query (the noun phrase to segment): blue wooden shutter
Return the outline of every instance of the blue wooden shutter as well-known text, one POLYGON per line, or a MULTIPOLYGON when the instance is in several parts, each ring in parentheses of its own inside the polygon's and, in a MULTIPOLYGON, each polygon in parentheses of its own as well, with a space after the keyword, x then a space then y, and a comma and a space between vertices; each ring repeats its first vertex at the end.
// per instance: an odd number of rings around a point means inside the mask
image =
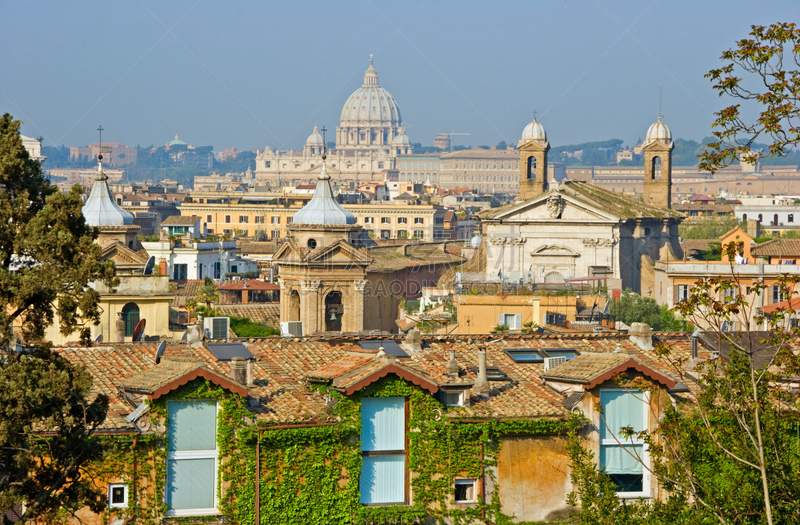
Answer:
POLYGON ((362 398, 361 414, 362 424, 362 451, 388 451, 405 449, 405 399, 401 397, 386 397, 382 398, 362 398))
POLYGON ((168 401, 168 416, 169 420, 168 429, 169 451, 210 450, 216 449, 216 403, 207 401, 168 401))

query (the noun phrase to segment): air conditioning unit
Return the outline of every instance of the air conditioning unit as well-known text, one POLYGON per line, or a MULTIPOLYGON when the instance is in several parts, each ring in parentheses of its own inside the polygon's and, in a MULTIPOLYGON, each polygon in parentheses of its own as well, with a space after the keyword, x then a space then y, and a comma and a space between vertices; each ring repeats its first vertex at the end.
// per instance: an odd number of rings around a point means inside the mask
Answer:
POLYGON ((566 362, 567 361, 566 357, 562 356, 556 357, 548 357, 544 358, 544 368, 545 372, 546 372, 555 367, 566 362))
POLYGON ((209 338, 216 340, 221 339, 228 339, 230 324, 230 319, 227 317, 208 317, 204 319, 204 330, 209 338))
POLYGON ((303 323, 300 321, 292 321, 288 322, 280 322, 281 332, 281 336, 286 337, 303 337, 303 323))

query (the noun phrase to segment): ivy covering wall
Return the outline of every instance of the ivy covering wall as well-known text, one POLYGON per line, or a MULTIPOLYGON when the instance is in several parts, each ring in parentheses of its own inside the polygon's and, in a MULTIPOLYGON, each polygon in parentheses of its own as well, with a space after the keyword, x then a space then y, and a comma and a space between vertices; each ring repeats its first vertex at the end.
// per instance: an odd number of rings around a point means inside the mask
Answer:
POLYGON ((445 417, 446 408, 430 393, 392 374, 348 397, 324 387, 316 387, 322 395, 328 394, 336 403, 331 412, 340 419, 335 425, 285 429, 259 428, 246 406, 246 400, 206 381, 196 380, 153 402, 150 413, 155 434, 137 436, 135 477, 133 470, 133 436, 116 437, 106 462, 96 470, 98 479, 120 480, 130 486, 129 509, 108 509, 104 523, 135 514, 137 524, 178 523, 207 523, 209 518, 165 518, 164 492, 166 481, 167 438, 165 431, 167 413, 166 405, 169 400, 215 399, 219 402, 218 441, 220 464, 218 478, 219 510, 229 524, 255 525, 256 442, 260 439, 260 524, 314 525, 369 524, 408 524, 430 522, 462 524, 485 521, 500 524, 512 523, 510 517, 501 513, 501 504, 494 489, 488 501, 454 505, 454 479, 485 477, 489 486, 496 484, 492 474, 496 454, 504 435, 566 434, 568 422, 541 420, 467 422, 445 417), (408 398, 408 469, 411 473, 411 501, 406 505, 366 507, 359 503, 359 476, 362 458, 359 437, 361 431, 360 404, 362 398, 400 396, 408 398))

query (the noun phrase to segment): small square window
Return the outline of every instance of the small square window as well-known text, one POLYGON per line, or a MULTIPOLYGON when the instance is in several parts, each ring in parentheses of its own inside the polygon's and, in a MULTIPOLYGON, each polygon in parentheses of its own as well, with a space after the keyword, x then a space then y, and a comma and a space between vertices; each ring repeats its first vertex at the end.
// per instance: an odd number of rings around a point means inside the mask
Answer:
POLYGON ((128 508, 128 486, 124 484, 111 484, 109 487, 109 507, 120 508, 128 508))
POLYGON ((445 404, 447 407, 463 406, 464 390, 443 390, 443 396, 445 404))
POLYGON ((476 492, 475 487, 476 483, 476 479, 463 479, 455 481, 455 503, 476 503, 476 492))

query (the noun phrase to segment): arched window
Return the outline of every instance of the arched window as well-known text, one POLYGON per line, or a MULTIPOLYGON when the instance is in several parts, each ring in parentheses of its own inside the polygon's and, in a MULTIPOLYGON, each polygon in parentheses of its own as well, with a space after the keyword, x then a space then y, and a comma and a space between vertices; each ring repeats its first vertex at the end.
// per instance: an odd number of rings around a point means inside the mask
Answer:
POLYGON ((656 156, 652 160, 652 170, 651 179, 661 179, 661 161, 660 157, 656 156))
POLYGON ((325 323, 326 331, 334 331, 339 332, 342 328, 342 319, 343 315, 342 296, 341 292, 336 291, 332 291, 325 297, 325 323))
POLYGON ((778 225, 779 221, 778 214, 774 214, 773 225, 778 225))
POLYGON ((760 224, 763 220, 763 214, 759 214, 758 217, 758 221, 760 224))
POLYGON ((747 215, 745 212, 742 217, 743 222, 744 221, 747 221, 747 215))
POLYGON ((794 218, 793 214, 789 214, 788 217, 787 221, 788 223, 792 223, 794 222, 794 218))
POLYGON ((536 172, 535 172, 537 165, 537 161, 536 157, 529 157, 528 162, 527 175, 529 179, 536 179, 536 172))
POLYGON ((125 337, 132 337, 134 330, 140 319, 140 311, 138 305, 135 303, 128 303, 123 306, 122 313, 122 317, 125 322, 125 337))
POLYGON ((289 304, 289 321, 300 321, 300 298, 299 294, 296 290, 291 293, 289 304))

